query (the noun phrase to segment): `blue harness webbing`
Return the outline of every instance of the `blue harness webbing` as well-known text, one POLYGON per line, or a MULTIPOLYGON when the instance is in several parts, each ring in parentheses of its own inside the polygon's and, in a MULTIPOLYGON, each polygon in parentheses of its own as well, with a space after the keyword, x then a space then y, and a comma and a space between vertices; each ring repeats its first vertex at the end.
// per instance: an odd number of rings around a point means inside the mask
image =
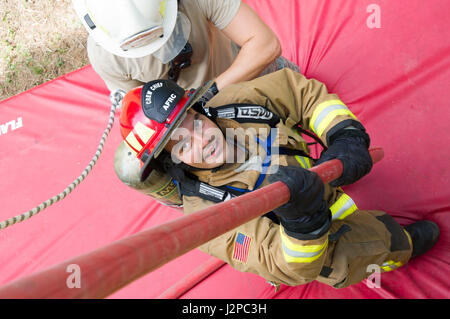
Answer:
MULTIPOLYGON (((263 182, 266 176, 268 170, 270 166, 272 153, 271 154, 271 149, 272 143, 275 137, 276 136, 272 137, 272 130, 270 130, 270 132, 266 139, 266 140, 263 141, 257 137, 256 136, 256 141, 261 145, 263 146, 266 152, 266 155, 264 160, 262 164, 262 170, 255 184, 254 190, 259 188, 260 186, 263 182)), ((234 187, 226 185, 226 187, 232 190, 243 193, 251 192, 251 190, 234 187)))

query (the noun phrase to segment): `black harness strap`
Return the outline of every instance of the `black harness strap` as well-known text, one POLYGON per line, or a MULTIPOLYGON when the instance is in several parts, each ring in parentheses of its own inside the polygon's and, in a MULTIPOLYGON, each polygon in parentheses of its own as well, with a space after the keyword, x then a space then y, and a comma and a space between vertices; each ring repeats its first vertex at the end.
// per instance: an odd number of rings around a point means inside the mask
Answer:
POLYGON ((176 183, 180 197, 183 195, 190 196, 197 196, 210 201, 217 203, 226 201, 235 197, 237 197, 229 192, 202 182, 192 179, 186 179, 182 182, 176 182, 176 183))
POLYGON ((232 119, 240 123, 256 123, 267 124, 272 127, 274 127, 279 123, 280 119, 278 116, 269 110, 262 106, 251 104, 231 104, 213 108, 205 108, 205 113, 213 119, 220 118, 232 119))
MULTIPOLYGON (((322 141, 319 137, 312 133, 304 129, 299 126, 297 126, 297 130, 301 133, 306 135, 312 138, 323 147, 324 151, 325 149, 326 151, 327 147, 322 141)), ((316 143, 311 143, 314 144, 316 143)))
POLYGON ((169 68, 168 76, 169 80, 171 80, 175 82, 178 80, 181 70, 191 66, 191 59, 193 54, 193 50, 192 47, 188 41, 185 46, 181 51, 173 60, 169 62, 170 70, 169 68))
MULTIPOLYGON (((233 119, 239 123, 255 123, 266 124, 274 128, 280 121, 280 117, 263 106, 251 104, 230 104, 213 108, 205 108, 202 110, 195 109, 215 120, 218 118, 233 119)), ((297 155, 310 158, 312 159, 307 153, 302 150, 297 150, 285 148, 279 148, 279 154, 291 156, 295 156, 297 155)), ((326 149, 326 147, 320 139, 312 133, 301 128, 298 125, 296 128, 299 132, 310 136, 324 148, 326 149)))
POLYGON ((185 171, 180 165, 173 163, 170 156, 167 152, 163 152, 157 159, 159 163, 158 169, 162 169, 171 176, 177 187, 179 197, 182 198, 182 195, 191 196, 198 196, 206 200, 212 201, 217 203, 225 201, 235 197, 235 195, 221 187, 214 187, 206 183, 201 182, 194 176, 185 171))

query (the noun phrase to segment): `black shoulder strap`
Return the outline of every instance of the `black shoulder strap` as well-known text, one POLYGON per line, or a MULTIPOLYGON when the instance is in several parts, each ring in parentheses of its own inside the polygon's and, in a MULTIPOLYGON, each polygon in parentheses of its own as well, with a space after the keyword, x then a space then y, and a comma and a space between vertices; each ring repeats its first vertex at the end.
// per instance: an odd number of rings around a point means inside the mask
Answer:
POLYGON ((214 187, 208 184, 201 182, 194 176, 186 172, 178 165, 173 163, 169 155, 164 151, 159 157, 159 164, 162 169, 173 178, 178 190, 178 194, 180 198, 184 195, 189 196, 197 196, 207 200, 218 203, 228 200, 236 196, 229 191, 218 187, 214 187))
MULTIPOLYGON (((227 118, 235 120, 240 123, 261 123, 271 125, 269 126, 274 127, 280 122, 280 117, 263 106, 251 104, 231 104, 213 108, 205 108, 204 111, 207 115, 215 119, 218 118, 227 118)), ((319 144, 326 149, 327 148, 321 140, 317 136, 310 132, 304 129, 297 125, 296 129, 301 133, 309 136, 313 138, 319 144)))
MULTIPOLYGON (((232 119, 240 123, 258 123, 267 124, 273 128, 280 122, 280 117, 263 106, 251 104, 229 104, 223 106, 212 108, 204 108, 202 113, 213 119, 221 118, 232 119)), ((283 154, 293 156, 297 155, 312 158, 302 150, 296 150, 284 148, 280 149, 280 154, 283 154)), ((326 147, 321 140, 312 133, 305 130, 300 127, 295 127, 298 131, 311 137, 319 143, 326 149, 326 147)))
POLYGON ((193 50, 191 45, 188 41, 185 46, 181 51, 173 60, 169 62, 169 66, 170 68, 168 74, 168 78, 173 81, 177 82, 180 75, 181 70, 191 66, 191 59, 193 54, 193 50))
MULTIPOLYGON (((307 135, 312 138, 318 143, 319 143, 326 151, 327 147, 322 141, 319 137, 312 133, 304 129, 299 126, 298 125, 296 129, 301 133, 307 135)), ((314 144, 316 143, 311 143, 314 144)))
POLYGON ((210 201, 217 203, 226 201, 235 197, 236 196, 229 192, 224 190, 199 181, 187 178, 183 181, 177 181, 176 185, 178 186, 179 196, 183 195, 190 196, 197 196, 210 201))
POLYGON ((205 112, 214 119, 219 118, 225 118, 232 119, 240 123, 258 123, 267 124, 271 126, 271 127, 275 127, 281 119, 277 115, 264 107, 259 105, 249 104, 230 104, 222 106, 213 108, 205 108, 205 112))

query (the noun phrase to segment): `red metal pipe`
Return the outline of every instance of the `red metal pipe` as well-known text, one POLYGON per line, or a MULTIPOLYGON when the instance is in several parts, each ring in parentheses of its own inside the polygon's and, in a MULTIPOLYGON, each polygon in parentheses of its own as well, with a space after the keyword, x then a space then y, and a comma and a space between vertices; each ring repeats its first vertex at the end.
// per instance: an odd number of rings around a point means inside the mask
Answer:
MULTIPOLYGON (((284 204, 289 200, 290 195, 287 186, 281 182, 276 182, 256 191, 245 194, 239 197, 182 217, 115 242, 91 252, 61 263, 48 269, 10 283, 0 288, 0 299, 5 298, 19 299, 24 298, 104 298, 140 277, 191 250, 227 232, 284 204), (77 265, 81 275, 81 288, 69 288, 67 282, 69 276, 68 269, 69 265, 77 265)), ((342 163, 338 160, 333 160, 311 169, 319 174, 322 180, 326 183, 340 176, 342 172, 342 163)), ((374 163, 383 157, 383 150, 376 149, 371 151, 374 163)))

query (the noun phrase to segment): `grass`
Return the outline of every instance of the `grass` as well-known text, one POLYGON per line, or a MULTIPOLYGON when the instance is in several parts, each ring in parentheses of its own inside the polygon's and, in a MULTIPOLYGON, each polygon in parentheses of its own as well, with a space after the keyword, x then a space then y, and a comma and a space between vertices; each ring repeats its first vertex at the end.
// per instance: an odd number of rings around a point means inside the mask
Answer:
POLYGON ((35 86, 82 67, 89 63, 86 51, 86 43, 87 33, 75 13, 70 0, 0 0, 0 100, 4 99, 29 89, 35 86))

